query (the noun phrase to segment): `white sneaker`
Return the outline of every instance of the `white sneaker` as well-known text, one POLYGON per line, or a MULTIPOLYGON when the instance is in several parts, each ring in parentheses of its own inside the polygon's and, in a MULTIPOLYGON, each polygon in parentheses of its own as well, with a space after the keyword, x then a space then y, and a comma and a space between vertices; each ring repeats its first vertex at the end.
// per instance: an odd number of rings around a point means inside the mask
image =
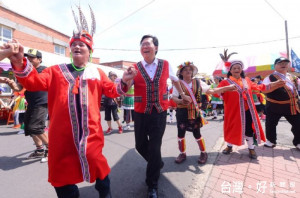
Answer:
POLYGON ((300 150, 300 144, 297 144, 296 148, 299 150, 300 150))
POLYGON ((124 127, 124 130, 130 130, 130 125, 128 125, 124 127))
POLYGON ((24 130, 22 130, 24 129, 20 130, 17 134, 24 134, 24 130))
POLYGON ((42 163, 44 163, 48 162, 48 157, 44 157, 39 161, 42 163))
POLYGON ((264 146, 269 148, 273 148, 277 145, 273 143, 268 140, 267 140, 264 145, 264 146))

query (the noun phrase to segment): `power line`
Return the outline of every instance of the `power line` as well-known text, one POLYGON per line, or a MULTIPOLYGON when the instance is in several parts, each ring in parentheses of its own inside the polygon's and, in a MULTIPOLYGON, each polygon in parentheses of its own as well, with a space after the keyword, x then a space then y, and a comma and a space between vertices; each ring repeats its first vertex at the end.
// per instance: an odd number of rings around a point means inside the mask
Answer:
MULTIPOLYGON (((185 48, 163 49, 159 49, 159 51, 180 51, 197 50, 214 49, 228 47, 233 47, 244 46, 260 44, 269 43, 274 42, 283 41, 286 39, 277 39, 273 40, 265 41, 249 43, 239 44, 233 44, 229 45, 215 46, 202 47, 192 48, 185 48)), ((140 50, 132 49, 126 49, 108 48, 97 48, 97 47, 93 49, 97 49, 99 50, 116 51, 138 51, 140 50)), ((290 39, 295 39, 300 38, 300 36, 297 36, 293 37, 288 38, 290 39)))
POLYGON ((284 21, 285 19, 272 5, 266 0, 264 1, 274 10, 272 11, 275 11, 284 21))
POLYGON ((152 0, 152 1, 144 5, 138 9, 134 11, 128 15, 118 21, 105 29, 99 33, 97 34, 96 32, 96 35, 98 35, 102 34, 113 27, 125 20, 138 12, 151 4, 156 0, 152 0))
MULTIPOLYGON (((190 48, 181 48, 165 49, 161 49, 158 51, 180 51, 197 50, 214 49, 228 47, 235 47, 244 46, 261 44, 268 43, 283 41, 286 39, 275 39, 273 40, 263 41, 250 43, 236 44, 227 45, 215 46, 202 47, 190 48)), ((139 51, 139 49, 126 49, 108 48, 99 48, 95 47, 94 49, 112 51, 139 51)), ((13 37, 18 40, 29 41, 33 43, 50 44, 52 44, 52 42, 46 42, 33 40, 19 37, 13 37)), ((292 37, 289 37, 289 39, 299 39, 300 37, 300 36, 296 36, 292 37)))

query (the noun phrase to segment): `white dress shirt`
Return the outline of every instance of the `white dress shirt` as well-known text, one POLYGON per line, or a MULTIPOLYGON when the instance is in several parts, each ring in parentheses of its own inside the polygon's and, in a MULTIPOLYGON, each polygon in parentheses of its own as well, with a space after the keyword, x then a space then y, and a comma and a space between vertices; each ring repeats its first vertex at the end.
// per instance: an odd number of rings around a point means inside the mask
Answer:
MULTIPOLYGON (((151 78, 152 81, 155 75, 158 64, 158 60, 156 57, 153 62, 150 64, 148 64, 145 60, 141 61, 141 62, 150 78, 151 78)), ((171 67, 169 63, 169 77, 172 81, 176 81, 180 80, 178 78, 173 71, 172 67, 171 67)))

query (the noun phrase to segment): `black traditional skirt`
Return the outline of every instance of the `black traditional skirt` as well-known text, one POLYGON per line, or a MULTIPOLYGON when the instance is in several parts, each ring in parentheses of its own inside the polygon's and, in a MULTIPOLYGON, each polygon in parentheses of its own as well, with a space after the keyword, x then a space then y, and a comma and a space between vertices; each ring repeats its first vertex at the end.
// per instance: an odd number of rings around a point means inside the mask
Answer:
POLYGON ((188 112, 187 108, 177 108, 176 112, 177 126, 179 128, 182 130, 193 132, 196 129, 198 129, 202 127, 201 117, 199 117, 195 119, 188 119, 188 112))

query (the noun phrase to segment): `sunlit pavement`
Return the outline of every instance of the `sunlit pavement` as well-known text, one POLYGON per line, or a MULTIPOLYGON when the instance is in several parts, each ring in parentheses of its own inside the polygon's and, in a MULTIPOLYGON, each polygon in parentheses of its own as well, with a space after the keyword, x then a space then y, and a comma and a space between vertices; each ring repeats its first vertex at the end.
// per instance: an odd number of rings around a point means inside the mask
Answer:
POLYGON ((202 196, 206 198, 233 197, 241 197, 245 198, 258 197, 266 198, 271 197, 296 197, 300 198, 300 151, 296 149, 285 146, 281 146, 277 145, 274 149, 260 146, 255 149, 258 156, 257 160, 248 158, 248 150, 246 146, 236 147, 234 148, 234 152, 228 155, 220 153, 213 167, 205 186, 202 196))
MULTIPOLYGON (((283 119, 278 124, 278 145, 273 149, 265 148, 261 145, 256 148, 258 160, 250 160, 248 156, 248 149, 244 146, 234 148, 234 152, 229 155, 224 155, 220 152, 225 146, 223 139, 223 128, 222 116, 215 120, 208 118, 209 124, 200 129, 205 141, 209 157, 206 165, 198 165, 199 150, 191 132, 187 132, 186 136, 187 148, 187 160, 181 164, 173 163, 179 153, 177 143, 177 134, 176 123, 168 124, 164 135, 162 147, 162 157, 165 165, 161 172, 159 183, 159 196, 172 198, 179 197, 202 197, 206 198, 213 197, 292 197, 300 197, 300 178, 299 169, 300 152, 293 147, 292 140, 291 126, 283 119)), ((16 130, 11 128, 12 126, 0 125, 0 197, 20 197, 24 198, 41 197, 56 197, 53 187, 47 182, 47 163, 41 163, 37 160, 27 160, 26 158, 35 148, 31 139, 22 134, 18 135, 16 130)), ((105 135, 105 146, 103 152, 106 157, 111 168, 110 178, 113 197, 138 197, 146 197, 147 188, 145 180, 146 163, 134 148, 135 146, 133 128, 119 135, 115 122, 113 124, 114 131, 109 135, 105 135)), ((79 185, 81 198, 98 197, 93 184, 84 182, 79 185)), ((102 121, 103 130, 107 129, 106 121, 102 121)))

